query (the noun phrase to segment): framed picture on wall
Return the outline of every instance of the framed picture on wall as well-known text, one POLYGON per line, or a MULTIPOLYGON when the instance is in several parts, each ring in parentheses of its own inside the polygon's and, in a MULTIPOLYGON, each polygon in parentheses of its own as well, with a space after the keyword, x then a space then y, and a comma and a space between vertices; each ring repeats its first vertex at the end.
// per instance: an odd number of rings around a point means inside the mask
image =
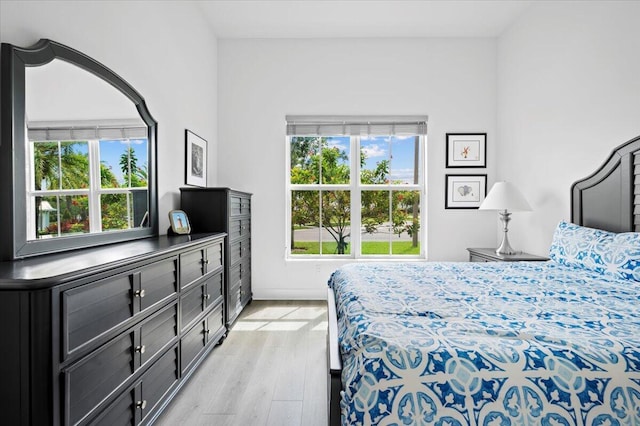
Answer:
POLYGON ((445 190, 445 209, 478 209, 486 196, 487 174, 477 175, 450 175, 446 175, 445 190))
POLYGON ((207 187, 207 141, 194 133, 188 130, 185 130, 186 148, 186 184, 196 186, 203 187, 207 187))
POLYGON ((446 133, 446 168, 482 168, 486 167, 486 143, 487 133, 446 133))

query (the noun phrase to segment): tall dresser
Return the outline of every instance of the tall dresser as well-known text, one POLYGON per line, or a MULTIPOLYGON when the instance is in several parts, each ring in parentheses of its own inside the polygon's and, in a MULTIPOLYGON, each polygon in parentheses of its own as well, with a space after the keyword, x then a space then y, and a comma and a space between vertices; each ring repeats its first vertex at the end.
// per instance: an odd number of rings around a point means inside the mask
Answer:
POLYGON ((181 209, 187 213, 193 232, 222 232, 228 234, 225 243, 225 266, 226 314, 225 318, 227 329, 234 322, 242 310, 252 299, 251 274, 251 194, 227 188, 181 188, 181 209))
POLYGON ((152 423, 203 359, 225 335, 223 285, 224 233, 167 237, 163 236, 10 262, 0 262, 0 331, 3 341, 0 347, 0 403, 3 425, 135 425, 152 423))

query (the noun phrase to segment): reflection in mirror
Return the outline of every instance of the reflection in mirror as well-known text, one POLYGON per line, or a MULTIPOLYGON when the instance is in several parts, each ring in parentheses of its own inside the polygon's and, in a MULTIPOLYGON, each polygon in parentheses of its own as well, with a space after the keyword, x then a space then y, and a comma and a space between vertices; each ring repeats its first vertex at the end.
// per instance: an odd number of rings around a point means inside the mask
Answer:
POLYGON ((43 39, 28 49, 2 43, 1 77, 2 89, 0 155, 0 227, 0 235, 8 242, 0 246, 0 260, 8 260, 153 236, 158 234, 157 196, 155 163, 156 147, 156 124, 139 93, 111 70, 82 53, 50 40, 43 39))
POLYGON ((25 69, 25 108, 28 140, 26 150, 29 155, 26 170, 26 181, 33 184, 27 195, 27 240, 68 236, 80 233, 97 233, 106 231, 123 230, 150 225, 145 219, 148 211, 148 149, 147 128, 133 104, 120 92, 114 90, 108 83, 76 66, 57 59, 46 64, 25 69))

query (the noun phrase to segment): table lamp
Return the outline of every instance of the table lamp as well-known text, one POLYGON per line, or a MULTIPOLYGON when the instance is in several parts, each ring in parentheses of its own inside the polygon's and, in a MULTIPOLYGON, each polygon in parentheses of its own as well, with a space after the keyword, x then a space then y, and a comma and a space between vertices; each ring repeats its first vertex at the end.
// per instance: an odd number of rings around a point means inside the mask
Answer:
POLYGON ((508 224, 510 220, 511 211, 532 211, 531 207, 522 194, 514 185, 508 182, 496 182, 478 209, 487 210, 498 210, 503 226, 503 237, 502 242, 496 250, 497 255, 509 255, 518 253, 511 247, 508 238, 508 224))

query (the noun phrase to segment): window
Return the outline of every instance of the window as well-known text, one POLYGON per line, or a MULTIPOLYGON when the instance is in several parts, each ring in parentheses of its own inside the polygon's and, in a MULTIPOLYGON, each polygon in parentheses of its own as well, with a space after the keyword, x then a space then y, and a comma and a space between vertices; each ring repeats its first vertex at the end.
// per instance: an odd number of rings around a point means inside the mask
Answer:
POLYGON ((148 203, 148 144, 146 127, 128 128, 85 128, 81 130, 74 128, 43 129, 29 128, 30 168, 26 171, 30 189, 27 195, 27 205, 33 219, 27 222, 28 240, 57 238, 82 234, 131 229, 141 225, 147 219, 148 203))
POLYGON ((290 258, 321 257, 333 256, 358 258, 379 256, 424 257, 424 231, 421 227, 424 198, 424 150, 426 131, 426 117, 297 117, 287 116, 288 166, 287 195, 288 206, 287 251, 290 258))

